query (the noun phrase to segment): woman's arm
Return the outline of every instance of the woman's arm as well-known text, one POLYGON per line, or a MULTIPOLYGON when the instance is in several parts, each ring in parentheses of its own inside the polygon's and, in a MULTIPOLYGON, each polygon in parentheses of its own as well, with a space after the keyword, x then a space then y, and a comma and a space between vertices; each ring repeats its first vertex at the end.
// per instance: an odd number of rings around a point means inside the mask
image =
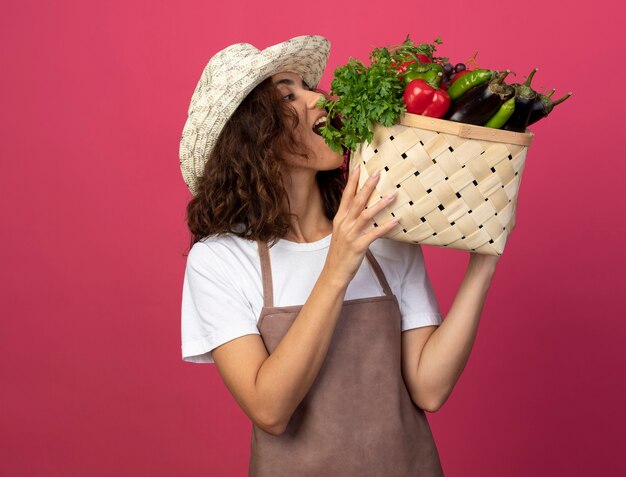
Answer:
POLYGON ((214 349, 212 355, 223 381, 242 409, 255 424, 268 433, 278 435, 284 432, 291 416, 310 388, 318 373, 325 358, 343 302, 346 289, 332 279, 330 274, 322 272, 309 298, 287 332, 271 355, 267 351, 259 334, 247 335, 228 342, 214 349))
POLYGON ((475 254, 472 253, 462 282, 451 307, 442 324, 436 328, 427 327, 404 331, 402 337, 403 375, 413 400, 422 409, 433 412, 439 409, 448 398, 460 376, 468 360, 476 335, 484 302, 499 259, 499 257, 475 254))
POLYGON ((308 392, 318 374, 325 359, 343 303, 347 287, 357 271, 371 242, 390 231, 396 224, 390 221, 366 233, 374 216, 391 203, 393 197, 381 201, 365 210, 366 201, 377 183, 379 176, 374 174, 365 183, 362 189, 357 194, 358 172, 350 176, 334 221, 332 239, 323 270, 305 304, 289 329, 272 354, 268 354, 259 335, 247 335, 223 344, 212 351, 212 355, 224 382, 246 414, 260 427, 269 433, 277 435, 283 433, 293 413, 308 392))
MULTIPOLYGON (((422 409, 432 412, 437 411, 449 397, 467 362, 475 339, 484 302, 500 257, 470 253, 468 266, 463 280, 451 307, 443 323, 437 327, 432 326, 408 330, 402 333, 402 371, 405 382, 413 400, 422 409)), ((511 221, 509 235, 513 232, 516 225, 516 214, 514 213, 511 221)))

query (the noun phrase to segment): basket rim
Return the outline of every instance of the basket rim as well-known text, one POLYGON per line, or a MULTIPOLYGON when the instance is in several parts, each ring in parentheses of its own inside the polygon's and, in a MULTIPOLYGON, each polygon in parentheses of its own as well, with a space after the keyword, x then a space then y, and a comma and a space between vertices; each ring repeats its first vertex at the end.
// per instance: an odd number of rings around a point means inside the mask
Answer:
POLYGON ((452 121, 408 113, 405 113, 400 117, 399 124, 406 126, 420 128, 433 131, 457 135, 464 138, 490 141, 494 142, 514 144, 524 146, 530 146, 534 136, 528 129, 523 133, 491 128, 452 121))

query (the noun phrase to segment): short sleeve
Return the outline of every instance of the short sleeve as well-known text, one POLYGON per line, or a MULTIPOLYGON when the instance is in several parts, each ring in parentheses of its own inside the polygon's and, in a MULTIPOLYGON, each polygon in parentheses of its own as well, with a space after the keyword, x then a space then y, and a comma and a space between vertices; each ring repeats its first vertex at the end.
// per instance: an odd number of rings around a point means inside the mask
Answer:
POLYGON ((260 334, 257 327, 257 319, 237 279, 237 267, 226 262, 229 254, 220 249, 224 246, 215 243, 196 242, 188 254, 183 284, 181 317, 182 357, 184 361, 199 363, 214 363, 211 351, 222 344, 248 334, 260 334))
POLYGON ((400 302, 400 307, 402 314, 402 331, 432 325, 439 325, 443 322, 438 302, 427 273, 421 246, 407 243, 402 247, 406 265, 405 274, 401 281, 400 302))

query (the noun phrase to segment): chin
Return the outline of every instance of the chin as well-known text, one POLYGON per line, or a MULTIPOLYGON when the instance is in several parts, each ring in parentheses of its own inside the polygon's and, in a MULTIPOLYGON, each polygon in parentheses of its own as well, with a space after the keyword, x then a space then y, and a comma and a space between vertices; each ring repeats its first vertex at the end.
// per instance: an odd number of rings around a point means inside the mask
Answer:
POLYGON ((337 153, 329 149, 329 150, 322 154, 317 155, 320 166, 320 170, 328 171, 340 168, 342 167, 344 162, 344 158, 343 154, 337 153))
POLYGON ((301 128, 296 130, 298 140, 302 141, 305 148, 309 153, 309 159, 305 159, 301 157, 294 157, 293 161, 289 161, 294 167, 301 167, 318 171, 331 171, 343 167, 344 161, 344 154, 335 152, 330 148, 321 135, 316 133, 312 130, 304 130, 301 128))
POLYGON ((334 157, 335 157, 333 169, 342 168, 344 164, 345 159, 344 154, 340 153, 335 153, 334 151, 334 157))
POLYGON ((322 137, 316 134, 317 140, 316 147, 312 148, 319 161, 323 165, 328 165, 328 167, 323 167, 322 171, 323 170, 333 170, 342 167, 344 160, 344 154, 333 151, 326 143, 322 137))

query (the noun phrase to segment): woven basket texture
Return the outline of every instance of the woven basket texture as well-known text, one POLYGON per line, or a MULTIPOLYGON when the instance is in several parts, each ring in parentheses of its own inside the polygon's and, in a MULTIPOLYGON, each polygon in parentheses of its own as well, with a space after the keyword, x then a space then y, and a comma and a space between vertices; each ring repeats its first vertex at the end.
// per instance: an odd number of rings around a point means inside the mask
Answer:
POLYGON ((397 191, 397 198, 375 217, 371 228, 396 216, 400 223, 385 236, 390 239, 462 250, 491 255, 502 255, 516 209, 519 189, 527 150, 533 136, 530 132, 516 133, 407 114, 397 124, 389 128, 376 124, 372 142, 362 144, 351 156, 350 171, 360 164, 359 190, 371 174, 380 168, 381 174, 377 186, 367 202, 368 208, 392 191, 397 191))

